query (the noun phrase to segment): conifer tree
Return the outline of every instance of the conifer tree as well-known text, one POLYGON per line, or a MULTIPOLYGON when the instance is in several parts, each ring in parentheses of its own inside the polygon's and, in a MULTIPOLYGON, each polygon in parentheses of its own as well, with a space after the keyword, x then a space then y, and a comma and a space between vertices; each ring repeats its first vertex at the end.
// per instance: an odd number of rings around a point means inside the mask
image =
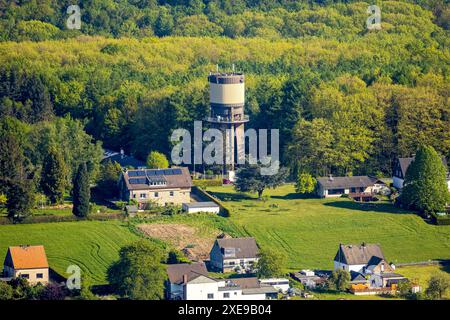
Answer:
POLYGON ((448 189, 446 179, 446 169, 443 164, 442 159, 431 146, 422 146, 419 150, 413 161, 408 168, 405 177, 404 186, 400 197, 400 201, 404 206, 427 213, 444 211, 446 203, 449 199, 448 189))
POLYGON ((61 153, 56 151, 55 149, 50 150, 45 159, 41 176, 41 186, 43 191, 53 204, 62 202, 66 184, 66 175, 67 171, 65 163, 61 153))
POLYGON ((78 217, 86 217, 89 213, 90 190, 88 172, 86 163, 81 163, 78 168, 77 173, 74 180, 73 191, 73 214, 78 217))

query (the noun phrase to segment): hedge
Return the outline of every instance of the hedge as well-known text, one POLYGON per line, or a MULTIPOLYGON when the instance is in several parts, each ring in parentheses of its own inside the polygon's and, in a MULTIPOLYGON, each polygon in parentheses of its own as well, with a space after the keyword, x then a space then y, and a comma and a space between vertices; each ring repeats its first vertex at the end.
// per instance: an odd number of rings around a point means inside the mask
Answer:
MULTIPOLYGON (((88 221, 105 221, 110 220, 125 219, 126 215, 123 213, 109 213, 107 214, 91 214, 86 218, 79 218, 73 215, 47 215, 29 216, 20 222, 18 223, 23 224, 48 223, 57 222, 61 222, 88 221)), ((0 225, 15 224, 12 220, 6 217, 0 217, 0 225)))
POLYGON ((438 225, 450 225, 450 215, 448 214, 444 216, 439 216, 434 213, 431 214, 433 222, 438 225))
POLYGON ((193 184, 198 187, 204 188, 207 187, 212 187, 221 186, 223 185, 223 181, 220 179, 196 179, 198 180, 193 180, 193 184))

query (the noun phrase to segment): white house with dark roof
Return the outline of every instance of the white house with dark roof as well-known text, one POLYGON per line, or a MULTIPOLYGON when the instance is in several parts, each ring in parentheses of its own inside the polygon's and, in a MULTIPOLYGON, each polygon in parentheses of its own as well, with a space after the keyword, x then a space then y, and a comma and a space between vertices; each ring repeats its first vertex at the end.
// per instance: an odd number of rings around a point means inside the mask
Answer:
POLYGON ((222 272, 241 271, 247 272, 248 271, 252 271, 259 258, 259 250, 257 245, 255 239, 251 237, 245 238, 230 238, 216 239, 210 253, 210 263, 213 268, 222 272))
POLYGON ((372 265, 385 260, 381 247, 377 244, 364 244, 356 245, 351 244, 347 245, 341 244, 340 243, 338 251, 334 259, 334 270, 342 269, 350 272, 352 271, 360 273, 364 273, 368 266, 372 265))
MULTIPOLYGON (((406 172, 408 168, 414 159, 416 157, 406 157, 404 158, 398 158, 395 163, 393 169, 393 186, 399 190, 403 188, 404 181, 406 174, 406 172)), ((447 183, 448 189, 450 192, 450 174, 448 171, 447 173, 447 183)), ((447 161, 445 157, 442 157, 442 162, 446 169, 448 168, 447 165, 447 161)))
POLYGON ((360 245, 346 245, 340 244, 334 260, 334 270, 340 270, 338 269, 349 271, 352 285, 363 285, 369 288, 386 288, 399 283, 399 282, 407 280, 405 277, 395 272, 395 267, 386 261, 380 246, 377 244, 366 244, 364 243, 360 245))
POLYGON ((209 276, 204 263, 194 263, 192 264, 176 264, 167 266, 167 271, 169 279, 168 294, 169 299, 176 300, 255 300, 276 299, 279 290, 273 286, 265 283, 261 283, 257 278, 217 279, 209 276))
POLYGON ((317 178, 317 187, 316 192, 318 196, 323 198, 334 197, 339 197, 344 194, 351 195, 358 195, 365 194, 370 195, 377 193, 381 190, 386 187, 384 182, 374 177, 364 176, 338 177, 328 176, 330 177, 323 177, 317 178))
POLYGON ((190 202, 191 189, 193 184, 188 168, 184 167, 182 168, 160 169, 146 169, 128 170, 122 173, 119 182, 119 187, 122 200, 126 201, 133 200, 137 201, 140 209, 144 208, 146 203, 151 203, 161 205, 166 205, 170 204, 179 205, 190 202))

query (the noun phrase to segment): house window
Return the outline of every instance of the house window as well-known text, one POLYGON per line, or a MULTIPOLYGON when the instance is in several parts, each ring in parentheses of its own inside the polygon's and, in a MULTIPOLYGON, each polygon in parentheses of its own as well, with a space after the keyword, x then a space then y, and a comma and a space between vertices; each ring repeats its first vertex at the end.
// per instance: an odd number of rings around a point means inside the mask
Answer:
POLYGON ((141 193, 140 195, 140 199, 145 199, 146 198, 146 194, 145 193, 141 193))
POLYGON ((329 189, 328 192, 329 195, 333 195, 344 194, 345 192, 345 190, 343 189, 329 189))
POLYGON ((207 295, 207 299, 214 299, 214 294, 212 293, 208 293, 207 295))
POLYGON ((41 273, 37 273, 36 278, 39 279, 43 279, 43 274, 41 273))
POLYGON ((136 198, 136 194, 134 194, 132 195, 134 199, 136 198))
POLYGON ((173 197, 174 196, 174 192, 172 191, 170 191, 170 196, 173 197))
POLYGON ((21 274, 20 277, 25 279, 29 279, 29 274, 21 274))
POLYGON ((155 192, 154 195, 155 197, 159 197, 159 192, 155 192))
POLYGON ((230 298, 230 293, 224 293, 223 297, 226 298, 230 298))

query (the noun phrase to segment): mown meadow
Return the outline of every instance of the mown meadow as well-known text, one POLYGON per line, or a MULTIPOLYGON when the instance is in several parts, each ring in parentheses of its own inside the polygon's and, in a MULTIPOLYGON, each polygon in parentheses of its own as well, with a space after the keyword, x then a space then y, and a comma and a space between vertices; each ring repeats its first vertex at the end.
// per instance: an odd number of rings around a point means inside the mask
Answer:
POLYGON ((273 190, 268 190, 264 192, 271 197, 266 201, 258 201, 255 195, 237 194, 232 187, 209 187, 208 191, 220 198, 232 211, 231 221, 239 228, 242 234, 255 237, 261 247, 284 251, 288 256, 288 269, 295 270, 306 268, 318 268, 331 269, 339 243, 380 243, 388 261, 398 263, 425 261, 431 259, 450 259, 450 226, 437 226, 426 223, 423 219, 414 213, 398 209, 386 202, 359 204, 346 199, 329 199, 303 198, 295 193, 294 186, 289 184, 273 190))
POLYGON ((118 221, 83 221, 81 222, 47 223, 15 225, 6 225, 0 226, 0 256, 5 257, 8 246, 23 245, 44 245, 49 262, 50 267, 63 276, 67 276, 66 271, 70 265, 77 265, 82 269, 82 273, 90 279, 93 284, 106 284, 106 271, 112 262, 118 259, 118 252, 121 247, 140 238, 130 230, 127 225, 118 221))

